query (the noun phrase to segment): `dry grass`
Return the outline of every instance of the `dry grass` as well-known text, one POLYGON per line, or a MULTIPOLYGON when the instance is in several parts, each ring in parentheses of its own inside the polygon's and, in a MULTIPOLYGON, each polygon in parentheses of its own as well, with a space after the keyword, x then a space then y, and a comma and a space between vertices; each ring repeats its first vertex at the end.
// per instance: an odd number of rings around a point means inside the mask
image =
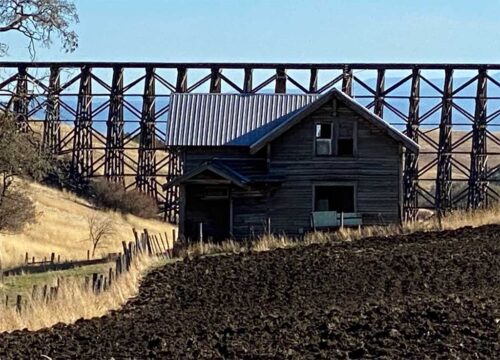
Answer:
POLYGON ((426 221, 406 223, 399 225, 375 226, 369 226, 358 228, 346 228, 333 232, 315 232, 307 234, 302 240, 279 235, 264 235, 255 241, 249 242, 238 242, 230 240, 218 244, 210 243, 197 243, 190 245, 183 251, 181 251, 180 256, 186 256, 195 257, 209 254, 224 253, 236 253, 250 251, 267 251, 279 248, 286 248, 305 245, 330 242, 353 241, 363 238, 378 236, 389 236, 414 233, 414 232, 429 231, 451 230, 460 228, 466 226, 471 226, 475 227, 490 224, 500 224, 500 205, 489 209, 470 211, 456 211, 445 217, 440 222, 436 218, 432 218, 426 221))
POLYGON ((24 261, 25 253, 29 251, 29 256, 38 258, 49 257, 51 252, 61 255, 61 259, 82 259, 87 257, 87 250, 91 248, 91 244, 88 238, 88 217, 94 215, 111 218, 116 232, 103 242, 103 246, 97 250, 96 257, 105 253, 121 251, 121 240, 129 240, 133 235, 131 231, 133 227, 141 230, 146 229, 154 234, 167 232, 169 236, 172 232, 172 226, 160 221, 143 219, 130 215, 124 215, 114 212, 97 210, 88 202, 70 193, 60 191, 34 183, 25 183, 24 190, 34 200, 37 212, 37 223, 26 226, 22 233, 11 234, 5 233, 0 234, 0 266, 4 268, 19 264, 24 261))
POLYGON ((130 298, 137 294, 141 279, 147 270, 160 264, 160 259, 138 256, 132 266, 130 271, 123 274, 107 291, 97 294, 85 288, 82 278, 72 278, 64 280, 61 284, 57 298, 48 302, 37 300, 30 302, 19 314, 13 306, 0 308, 0 332, 10 331, 26 328, 30 330, 35 330, 51 326, 57 323, 72 323, 81 318, 87 319, 102 316, 114 309, 118 309, 130 298))

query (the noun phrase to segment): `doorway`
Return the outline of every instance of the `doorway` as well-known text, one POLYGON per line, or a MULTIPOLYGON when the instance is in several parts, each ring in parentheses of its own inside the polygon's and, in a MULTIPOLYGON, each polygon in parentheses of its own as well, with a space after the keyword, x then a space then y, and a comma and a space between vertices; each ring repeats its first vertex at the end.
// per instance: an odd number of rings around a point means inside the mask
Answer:
POLYGON ((230 204, 229 191, 228 187, 212 186, 188 186, 186 191, 185 237, 191 241, 200 241, 200 224, 202 224, 202 231, 203 241, 218 242, 228 239, 230 236, 230 204))

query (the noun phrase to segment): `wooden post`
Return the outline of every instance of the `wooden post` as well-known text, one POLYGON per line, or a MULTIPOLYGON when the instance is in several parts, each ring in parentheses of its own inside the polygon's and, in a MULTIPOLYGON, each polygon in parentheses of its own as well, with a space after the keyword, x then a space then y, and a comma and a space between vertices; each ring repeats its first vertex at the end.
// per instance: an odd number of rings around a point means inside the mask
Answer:
POLYGON ((55 262, 55 253, 51 253, 51 264, 54 264, 55 262))
POLYGON ((172 236, 173 234, 172 241, 172 247, 174 244, 177 240, 176 234, 176 230, 174 229, 172 229, 172 236))
POLYGON ((340 228, 343 229, 344 227, 344 214, 342 211, 340 214, 340 228))
POLYGON ((55 286, 50 288, 50 299, 53 300, 57 298, 58 290, 59 289, 55 286))
POLYGON ((134 228, 132 228, 133 234, 134 234, 134 238, 137 242, 139 240, 139 236, 137 230, 134 228))
POLYGON ((124 241, 122 241, 123 252, 122 265, 122 270, 125 269, 129 270, 128 269, 127 265, 128 259, 128 252, 127 243, 124 241))
POLYGON ((98 278, 98 274, 97 273, 93 273, 92 276, 92 289, 95 293, 96 290, 98 278))
POLYGON ((18 293, 16 300, 16 311, 19 313, 21 313, 22 307, 22 295, 19 295, 18 293))
POLYGON ((60 253, 57 258, 57 262, 60 263, 60 253))
POLYGON ((170 247, 170 244, 168 239, 168 235, 165 231, 165 239, 168 253, 170 258, 172 258, 173 254, 172 251, 173 253, 173 244, 172 242, 172 247, 170 247))
POLYGON ((116 278, 117 278, 121 275, 122 271, 122 266, 121 268, 122 260, 122 256, 120 252, 117 258, 115 263, 116 271, 116 278))
POLYGON ((27 265, 29 261, 29 257, 28 252, 26 252, 25 257, 25 262, 27 265))
POLYGON ((111 286, 113 281, 112 278, 113 280, 113 270, 110 266, 108 273, 109 282, 109 286, 111 286))
POLYGON ((9 298, 7 294, 5 297, 5 307, 8 307, 9 302, 9 298))
POLYGON ((36 263, 35 262, 35 256, 33 256, 32 259, 32 264, 36 263))
POLYGON ((202 242, 203 242, 203 222, 200 222, 199 225, 199 241, 202 242))
POLYGON ((161 244, 164 250, 165 256, 170 257, 170 255, 168 247, 166 246, 162 236, 160 232, 159 237, 161 241, 161 244))
POLYGON ((87 260, 90 260, 90 250, 87 250, 87 260))
POLYGON ((163 248, 162 247, 159 241, 157 236, 155 234, 154 238, 157 245, 160 250, 160 252, 161 256, 165 257, 166 255, 165 249, 163 248))
POLYGON ((146 239, 146 243, 148 248, 148 255, 151 256, 152 254, 152 246, 150 237, 148 232, 147 229, 144 229, 144 235, 146 239))
POLYGON ((149 236, 151 242, 152 250, 153 255, 157 255, 158 253, 158 248, 157 250, 156 244, 154 240, 154 236, 152 235, 149 236))
POLYGON ((37 300, 38 288, 38 287, 35 283, 32 288, 32 292, 31 296, 32 300, 37 300))
POLYGON ((129 269, 132 263, 134 254, 133 255, 132 248, 132 242, 129 242, 128 250, 129 256, 129 260, 128 269, 129 269))

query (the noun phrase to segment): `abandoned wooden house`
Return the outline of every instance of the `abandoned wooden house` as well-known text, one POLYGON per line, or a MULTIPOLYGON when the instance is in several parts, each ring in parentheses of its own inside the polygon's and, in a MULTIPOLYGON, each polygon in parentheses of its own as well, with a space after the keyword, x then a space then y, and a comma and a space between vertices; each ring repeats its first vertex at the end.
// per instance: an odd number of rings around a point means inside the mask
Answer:
POLYGON ((185 173, 167 183, 163 187, 180 186, 180 234, 188 239, 199 240, 201 226, 204 239, 218 240, 227 238, 244 239, 269 231, 296 236, 315 228, 334 227, 341 223, 349 225, 397 223, 401 221, 402 197, 402 176, 404 151, 419 152, 417 144, 351 98, 336 89, 322 95, 274 94, 172 94, 170 116, 167 126, 166 144, 181 149, 185 173))

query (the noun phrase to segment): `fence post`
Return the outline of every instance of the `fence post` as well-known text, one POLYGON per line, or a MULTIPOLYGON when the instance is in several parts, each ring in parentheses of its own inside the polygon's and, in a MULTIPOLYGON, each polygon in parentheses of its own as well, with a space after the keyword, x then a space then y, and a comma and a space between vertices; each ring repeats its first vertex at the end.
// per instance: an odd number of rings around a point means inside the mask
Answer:
POLYGON ((123 258, 122 261, 122 269, 126 269, 128 272, 128 259, 129 255, 128 254, 128 250, 127 245, 125 241, 122 241, 122 245, 124 253, 124 256, 125 264, 123 264, 123 258), (123 266, 124 265, 126 266, 123 266))
POLYGON ((51 264, 54 264, 55 260, 55 253, 51 253, 51 264))
POLYGON ((162 236, 160 232, 159 234, 159 241, 158 239, 159 243, 161 241, 160 245, 162 246, 164 253, 165 257, 168 257, 169 253, 168 252, 168 248, 166 246, 162 236))
POLYGON ((344 214, 342 211, 340 214, 340 227, 343 231, 344 227, 344 214))
POLYGON ((144 229, 144 232, 148 249, 148 255, 151 256, 152 256, 152 251, 151 240, 148 232, 147 229, 144 229))
POLYGON ((32 292, 31 296, 32 300, 37 300, 38 288, 38 287, 35 283, 32 288, 32 292))
POLYGON ((163 238, 161 237, 162 242, 165 249, 166 249, 166 253, 168 256, 168 258, 172 258, 172 255, 168 240, 167 234, 165 231, 165 243, 163 243, 163 238))
POLYGON ((122 256, 120 252, 116 260, 116 278, 117 278, 121 275, 122 271, 122 266, 121 268, 122 260, 122 256))
POLYGON ((22 295, 19 295, 18 293, 16 300, 16 311, 19 313, 21 313, 22 307, 22 295))
POLYGON ((50 300, 54 300, 57 296, 57 287, 50 287, 50 300))
POLYGON ((25 263, 28 264, 29 262, 29 257, 28 252, 26 252, 25 257, 25 263))
POLYGON ((98 274, 97 273, 93 273, 92 276, 92 289, 95 293, 96 289, 98 277, 98 274))
POLYGON ((134 228, 132 228, 132 229, 134 236, 135 240, 137 241, 139 240, 139 236, 137 230, 134 228))
POLYGON ((154 236, 155 244, 156 242, 158 249, 159 247, 160 255, 163 257, 167 256, 165 255, 165 251, 162 247, 159 241, 157 236, 155 234, 154 236))
POLYGON ((199 225, 199 241, 202 242, 203 242, 203 222, 200 222, 199 225))
POLYGON ((111 270, 113 270, 110 266, 108 274, 109 280, 109 286, 111 287, 113 280, 112 281, 113 277, 113 271, 111 270))

